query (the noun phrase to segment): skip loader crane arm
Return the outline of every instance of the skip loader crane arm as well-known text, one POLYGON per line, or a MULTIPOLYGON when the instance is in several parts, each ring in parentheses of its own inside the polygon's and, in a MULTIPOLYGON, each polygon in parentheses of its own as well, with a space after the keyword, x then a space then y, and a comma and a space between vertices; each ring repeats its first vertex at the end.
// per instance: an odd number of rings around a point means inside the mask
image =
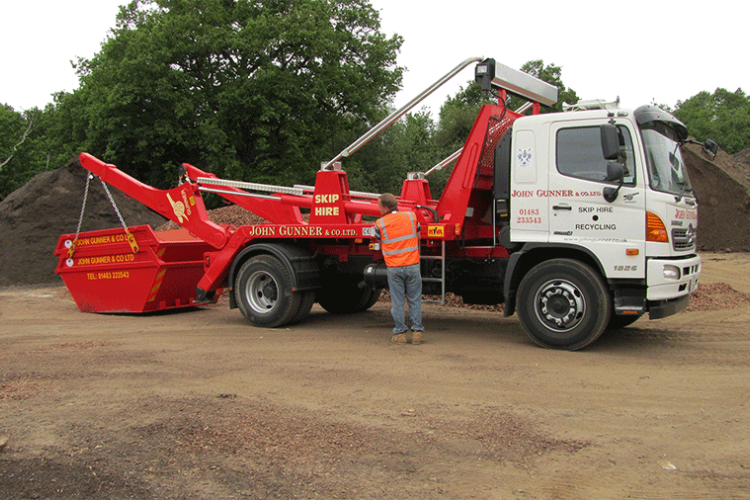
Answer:
MULTIPOLYGON (((229 228, 218 225, 210 221, 200 193, 197 186, 191 183, 184 183, 177 187, 169 190, 160 190, 142 183, 121 171, 114 165, 105 163, 97 158, 87 153, 81 153, 80 160, 83 167, 101 178, 101 180, 119 189, 165 217, 179 224, 201 239, 217 249, 223 248, 231 235, 229 228)), ((193 171, 199 171, 194 166, 193 171)))

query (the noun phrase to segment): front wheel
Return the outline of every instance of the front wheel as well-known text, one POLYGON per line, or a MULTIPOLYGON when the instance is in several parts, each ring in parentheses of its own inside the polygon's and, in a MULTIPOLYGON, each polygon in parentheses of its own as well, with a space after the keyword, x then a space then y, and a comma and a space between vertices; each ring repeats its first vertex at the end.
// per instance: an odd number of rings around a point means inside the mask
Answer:
MULTIPOLYGON (((251 322, 259 326, 272 328, 282 326, 305 317, 299 310, 303 299, 301 293, 292 291, 292 280, 289 272, 280 260, 270 255, 258 255, 245 262, 239 270, 235 283, 235 290, 238 307, 244 316, 251 322)), ((304 301, 308 313, 313 301, 308 299, 304 301)))
POLYGON ((542 263, 531 269, 523 279, 518 290, 518 313, 523 329, 532 340, 543 347, 556 349, 575 350, 583 348, 597 339, 605 329, 610 319, 612 307, 609 293, 601 276, 588 265, 569 259, 555 259, 542 263))
POLYGON ((632 324, 639 319, 643 315, 618 315, 612 314, 606 329, 609 330, 616 330, 620 329, 625 328, 632 324))

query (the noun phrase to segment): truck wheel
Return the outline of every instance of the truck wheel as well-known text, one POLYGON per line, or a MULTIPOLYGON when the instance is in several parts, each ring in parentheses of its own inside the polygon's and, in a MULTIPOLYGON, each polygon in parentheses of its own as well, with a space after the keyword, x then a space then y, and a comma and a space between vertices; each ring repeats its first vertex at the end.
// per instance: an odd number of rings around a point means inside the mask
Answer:
POLYGON ((316 295, 314 291, 308 291, 304 292, 301 292, 301 298, 299 307, 297 313, 290 322, 290 324, 296 324, 301 322, 305 320, 308 316, 313 305, 315 301, 315 295, 316 295))
POLYGON ((610 319, 612 306, 609 294, 604 282, 600 275, 587 265, 571 259, 555 259, 536 265, 522 280, 518 290, 518 312, 521 324, 528 336, 538 344, 547 348, 574 350, 580 349, 588 345, 598 338, 605 329, 610 319))
POLYGON ((624 328, 630 325, 640 318, 643 315, 618 315, 612 314, 608 324, 605 330, 616 330, 624 328))
POLYGON ((359 311, 363 311, 367 310, 373 306, 379 299, 382 293, 383 288, 372 289, 372 294, 368 301, 361 307, 359 311))
POLYGON ((317 300, 321 306, 330 313, 335 314, 344 314, 361 312, 373 306, 380 294, 381 288, 374 291, 369 287, 359 288, 355 283, 341 285, 340 287, 328 286, 317 292, 317 300))
POLYGON ((291 279, 290 273, 278 258, 268 255, 258 255, 245 262, 238 272, 235 284, 235 290, 238 307, 247 320, 259 326, 274 328, 288 324, 296 317, 300 310, 301 294, 292 292, 291 279))

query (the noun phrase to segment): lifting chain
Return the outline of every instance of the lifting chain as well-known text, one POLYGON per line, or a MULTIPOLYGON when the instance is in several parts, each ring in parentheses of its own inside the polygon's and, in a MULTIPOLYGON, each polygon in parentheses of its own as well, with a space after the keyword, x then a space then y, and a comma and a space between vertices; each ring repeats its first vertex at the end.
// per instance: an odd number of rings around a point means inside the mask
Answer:
MULTIPOLYGON (((136 241, 134 235, 129 230, 114 199, 105 182, 100 179, 102 186, 120 221, 126 235, 126 239, 130 246, 133 253, 137 253, 139 250, 139 246, 136 241)), ((68 257, 72 259, 78 240, 83 220, 90 184, 90 180, 95 176, 90 173, 87 176, 81 211, 79 218, 75 239, 71 244, 68 250, 68 257)))

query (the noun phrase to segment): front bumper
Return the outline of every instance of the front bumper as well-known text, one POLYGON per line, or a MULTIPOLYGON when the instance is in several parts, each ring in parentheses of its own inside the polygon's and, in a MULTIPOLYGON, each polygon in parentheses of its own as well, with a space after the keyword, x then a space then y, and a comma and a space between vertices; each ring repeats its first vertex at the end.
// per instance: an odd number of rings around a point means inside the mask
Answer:
POLYGON ((665 300, 651 303, 650 301, 648 306, 649 310, 649 319, 653 320, 667 317, 682 311, 688 308, 690 304, 690 294, 671 300, 665 300))
POLYGON ((669 259, 655 258, 647 259, 647 301, 652 302, 670 301, 682 297, 688 297, 690 293, 697 289, 701 267, 701 256, 693 255, 687 258, 678 259, 674 258, 669 259))

